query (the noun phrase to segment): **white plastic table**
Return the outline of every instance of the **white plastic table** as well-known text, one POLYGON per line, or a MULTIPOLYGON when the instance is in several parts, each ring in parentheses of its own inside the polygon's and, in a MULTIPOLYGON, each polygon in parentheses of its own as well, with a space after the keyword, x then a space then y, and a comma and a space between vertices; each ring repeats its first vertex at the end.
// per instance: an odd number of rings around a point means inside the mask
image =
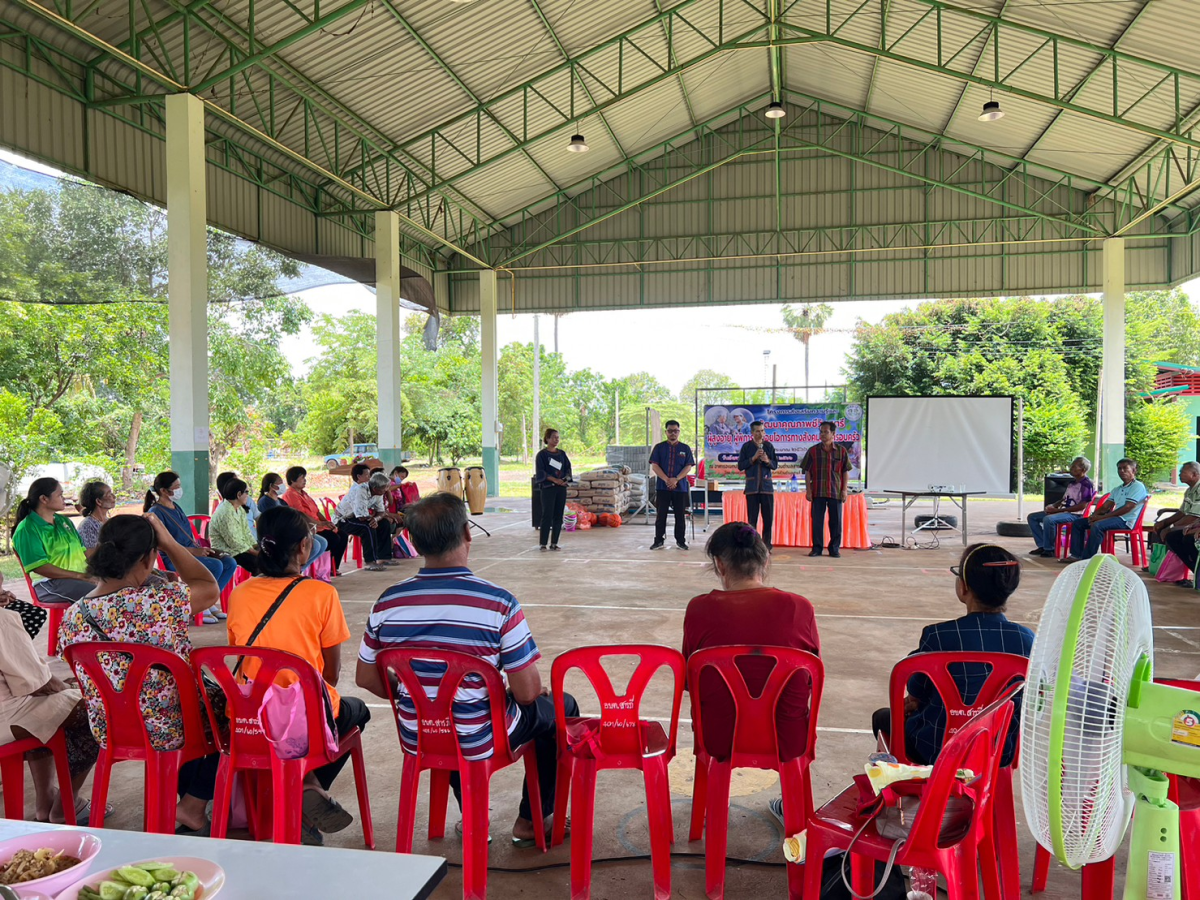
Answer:
MULTIPOLYGON (((122 864, 156 857, 187 856, 211 860, 225 869, 226 883, 217 900, 272 900, 276 898, 353 897, 357 900, 425 900, 444 877, 448 866, 444 858, 386 852, 151 834, 111 829, 84 829, 101 839, 103 845, 88 874, 99 877, 122 864)), ((0 818, 0 841, 36 832, 59 829, 63 826, 0 818)))
POLYGON ((968 545, 967 517, 967 497, 983 495, 986 491, 904 490, 888 490, 882 493, 901 495, 902 506, 901 515, 901 547, 905 544, 906 535, 907 511, 919 498, 932 498, 934 505, 933 515, 931 521, 913 529, 914 534, 918 531, 937 528, 939 522, 948 529, 960 531, 964 547, 968 545), (942 498, 946 498, 961 511, 961 529, 950 526, 938 517, 940 501, 942 498))

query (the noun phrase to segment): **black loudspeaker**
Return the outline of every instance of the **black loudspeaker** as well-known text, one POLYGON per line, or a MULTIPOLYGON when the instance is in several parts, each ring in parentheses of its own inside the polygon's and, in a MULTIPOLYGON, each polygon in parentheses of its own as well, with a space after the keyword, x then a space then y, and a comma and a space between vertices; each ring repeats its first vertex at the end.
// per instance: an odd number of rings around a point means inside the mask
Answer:
POLYGON ((540 528, 540 522, 542 513, 541 487, 536 480, 531 478, 532 524, 533 528, 540 528))
POLYGON ((1074 482, 1074 478, 1069 474, 1062 474, 1057 473, 1046 475, 1044 479, 1044 507, 1060 501, 1065 495, 1068 487, 1074 482))

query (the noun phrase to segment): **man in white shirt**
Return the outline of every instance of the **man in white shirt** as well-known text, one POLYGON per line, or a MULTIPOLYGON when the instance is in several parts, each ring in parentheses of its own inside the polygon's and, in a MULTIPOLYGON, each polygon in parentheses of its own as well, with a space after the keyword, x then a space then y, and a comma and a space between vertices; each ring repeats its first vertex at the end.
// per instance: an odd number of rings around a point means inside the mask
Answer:
POLYGON ((392 530, 386 516, 383 495, 388 483, 386 476, 382 476, 382 485, 377 487, 368 467, 365 463, 358 463, 351 468, 352 485, 336 506, 335 520, 341 532, 360 539, 368 564, 367 571, 382 571, 383 567, 399 565, 392 557, 392 530))

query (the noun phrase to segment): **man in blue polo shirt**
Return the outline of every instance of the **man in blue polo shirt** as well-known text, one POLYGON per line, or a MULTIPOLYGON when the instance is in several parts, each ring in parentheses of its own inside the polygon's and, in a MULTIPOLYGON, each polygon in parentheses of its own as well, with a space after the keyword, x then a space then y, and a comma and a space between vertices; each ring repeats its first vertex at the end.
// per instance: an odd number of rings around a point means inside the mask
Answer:
POLYGON ((1137 480, 1137 463, 1129 458, 1118 460, 1117 469, 1121 482, 1111 492, 1107 501, 1086 519, 1074 524, 1071 531, 1071 555, 1064 562, 1092 558, 1099 550, 1107 531, 1130 529, 1134 527, 1140 512, 1149 497, 1145 486, 1137 480))
POLYGON ((651 550, 663 550, 668 510, 674 510, 674 533, 678 549, 687 550, 685 520, 689 499, 689 483, 686 476, 696 463, 691 448, 679 440, 681 428, 677 420, 669 420, 666 424, 667 440, 659 443, 653 448, 650 458, 651 470, 657 476, 656 487, 656 504, 655 535, 651 550))

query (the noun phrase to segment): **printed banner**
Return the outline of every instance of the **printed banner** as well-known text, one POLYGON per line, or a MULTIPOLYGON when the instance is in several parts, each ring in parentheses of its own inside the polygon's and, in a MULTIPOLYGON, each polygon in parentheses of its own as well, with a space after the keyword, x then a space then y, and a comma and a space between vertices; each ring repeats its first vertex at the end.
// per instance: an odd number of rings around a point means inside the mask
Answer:
POLYGON ((839 404, 819 404, 714 405, 704 407, 704 455, 707 477, 729 481, 744 480, 744 474, 737 470, 739 449, 751 438, 750 424, 754 421, 764 422, 766 440, 774 446, 779 462, 775 479, 790 479, 794 473, 803 478, 797 466, 809 447, 819 442, 819 426, 822 421, 833 421, 839 426, 834 441, 845 446, 850 455, 850 480, 860 480, 862 476, 862 444, 863 408, 859 403, 839 404))

